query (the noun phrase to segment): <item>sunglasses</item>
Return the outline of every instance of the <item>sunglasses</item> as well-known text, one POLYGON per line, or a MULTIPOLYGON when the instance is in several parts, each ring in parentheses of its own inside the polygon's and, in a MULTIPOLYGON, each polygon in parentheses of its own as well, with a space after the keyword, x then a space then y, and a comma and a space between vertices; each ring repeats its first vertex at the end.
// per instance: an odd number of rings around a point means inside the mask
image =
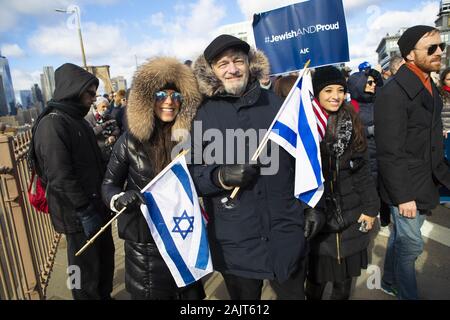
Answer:
POLYGON ((440 48, 442 52, 444 52, 446 48, 446 43, 439 43, 441 44, 435 44, 431 45, 427 48, 425 49, 417 49, 416 47, 416 50, 427 50, 427 54, 430 56, 434 54, 437 50, 438 46, 440 48))
POLYGON ((171 99, 174 103, 178 104, 180 104, 183 102, 183 98, 180 92, 173 92, 170 94, 164 91, 159 91, 155 93, 155 100, 158 102, 162 102, 166 100, 169 95, 171 99))
POLYGON ((376 85, 376 81, 372 80, 368 80, 367 83, 369 86, 376 85))

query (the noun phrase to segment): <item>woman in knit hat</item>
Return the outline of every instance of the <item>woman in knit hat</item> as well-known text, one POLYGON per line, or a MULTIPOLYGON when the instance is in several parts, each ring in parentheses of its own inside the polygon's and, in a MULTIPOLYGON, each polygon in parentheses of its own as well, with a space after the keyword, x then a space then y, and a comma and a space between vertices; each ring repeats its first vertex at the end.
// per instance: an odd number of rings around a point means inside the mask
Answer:
POLYGON ((118 140, 113 151, 102 186, 102 195, 105 202, 110 205, 111 210, 118 212, 123 208, 128 208, 118 217, 118 227, 119 237, 125 240, 125 285, 132 299, 143 300, 153 299, 182 300, 203 299, 205 295, 200 280, 183 288, 178 288, 153 239, 146 220, 140 210, 140 204, 145 202, 140 192, 157 174, 171 162, 172 149, 188 135, 180 135, 180 131, 188 132, 192 120, 201 101, 201 97, 192 69, 172 58, 161 57, 150 60, 139 68, 134 77, 132 89, 126 111, 128 129, 118 140))
POLYGON ((310 251, 306 290, 307 298, 313 300, 321 299, 325 286, 329 282, 333 282, 333 292, 330 299, 342 300, 349 299, 352 279, 360 275, 362 269, 367 267, 368 259, 367 248, 370 239, 367 231, 371 229, 379 209, 379 201, 375 185, 370 173, 365 135, 362 123, 351 105, 346 104, 345 99, 347 85, 344 77, 340 71, 334 67, 317 68, 313 78, 313 84, 315 96, 323 109, 328 115, 326 134, 320 145, 322 162, 322 168, 325 181, 325 198, 327 221, 323 229, 310 243, 310 251))

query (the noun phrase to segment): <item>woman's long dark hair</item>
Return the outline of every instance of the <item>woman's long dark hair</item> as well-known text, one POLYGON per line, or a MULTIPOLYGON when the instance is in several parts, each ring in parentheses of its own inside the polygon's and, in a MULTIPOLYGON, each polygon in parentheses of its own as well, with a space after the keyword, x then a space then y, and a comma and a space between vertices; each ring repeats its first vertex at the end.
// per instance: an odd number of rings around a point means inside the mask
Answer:
POLYGON ((155 115, 155 126, 152 134, 148 142, 143 145, 150 159, 156 174, 160 172, 172 161, 171 156, 172 148, 176 145, 176 141, 172 141, 171 134, 171 130, 174 122, 166 123, 162 121, 155 115))
POLYGON ((340 108, 342 108, 350 114, 352 120, 354 137, 353 135, 353 139, 352 146, 353 151, 358 152, 362 152, 366 150, 367 148, 367 142, 365 133, 364 126, 359 116, 354 109, 352 105, 348 103, 344 103, 342 107, 340 108))

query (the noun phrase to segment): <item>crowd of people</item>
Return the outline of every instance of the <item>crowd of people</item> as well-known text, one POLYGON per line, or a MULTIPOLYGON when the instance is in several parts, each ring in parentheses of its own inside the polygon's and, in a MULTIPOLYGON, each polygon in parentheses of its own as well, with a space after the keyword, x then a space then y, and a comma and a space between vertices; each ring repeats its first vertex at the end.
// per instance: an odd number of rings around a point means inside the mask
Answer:
POLYGON ((30 153, 45 185, 51 219, 55 230, 66 235, 69 265, 78 265, 81 271, 81 287, 72 289, 73 299, 111 299, 114 264, 114 246, 110 227, 80 257, 74 254, 116 213, 126 209, 118 218, 118 232, 125 245, 125 285, 132 298, 138 300, 159 299, 196 300, 206 298, 201 280, 178 289, 151 235, 146 221, 138 206, 145 202, 140 192, 172 159, 174 147, 180 143, 191 143, 189 171, 209 217, 207 229, 214 269, 222 274, 230 298, 238 300, 260 300, 264 280, 268 280, 278 299, 305 300, 321 300, 327 283, 332 282, 332 300, 346 300, 351 296, 352 280, 368 267, 370 234, 379 214, 382 225, 393 224, 386 254, 382 284, 382 290, 401 299, 418 299, 414 262, 424 249, 420 228, 429 212, 439 204, 439 185, 450 189, 450 172, 444 156, 444 145, 450 125, 450 68, 442 71, 439 88, 431 79, 431 72, 440 72, 443 48, 438 29, 426 26, 415 26, 405 31, 398 42, 402 57, 392 57, 389 69, 379 72, 364 62, 353 75, 348 68, 340 69, 334 66, 316 68, 312 77, 315 98, 328 117, 325 135, 320 145, 325 194, 314 209, 294 196, 295 161, 286 150, 267 144, 268 154, 278 159, 278 171, 263 175, 263 164, 251 161, 253 146, 222 143, 213 161, 204 151, 217 142, 203 138, 208 130, 214 130, 226 137, 229 130, 254 130, 259 134, 269 127, 296 80, 296 74, 270 79, 270 63, 263 53, 250 47, 248 43, 229 35, 221 35, 214 39, 194 62, 184 63, 169 57, 155 57, 143 64, 135 73, 131 90, 122 90, 110 95, 97 96, 98 79, 80 67, 67 63, 56 69, 54 98, 34 124, 30 153), (241 188, 239 194, 231 204, 225 201, 235 187, 241 188), (179 135, 180 130, 191 134, 179 135))

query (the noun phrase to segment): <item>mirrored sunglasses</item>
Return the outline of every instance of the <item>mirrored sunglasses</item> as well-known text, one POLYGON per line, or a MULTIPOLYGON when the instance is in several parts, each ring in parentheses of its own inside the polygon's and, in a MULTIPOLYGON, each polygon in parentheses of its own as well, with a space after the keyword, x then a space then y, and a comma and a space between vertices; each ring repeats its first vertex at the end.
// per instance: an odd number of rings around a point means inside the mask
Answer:
MULTIPOLYGON (((169 95, 170 94, 164 91, 159 91, 155 93, 155 100, 158 102, 162 102, 166 100, 169 95)), ((172 92, 170 95, 171 100, 175 103, 181 104, 183 102, 183 98, 180 92, 172 92)))

